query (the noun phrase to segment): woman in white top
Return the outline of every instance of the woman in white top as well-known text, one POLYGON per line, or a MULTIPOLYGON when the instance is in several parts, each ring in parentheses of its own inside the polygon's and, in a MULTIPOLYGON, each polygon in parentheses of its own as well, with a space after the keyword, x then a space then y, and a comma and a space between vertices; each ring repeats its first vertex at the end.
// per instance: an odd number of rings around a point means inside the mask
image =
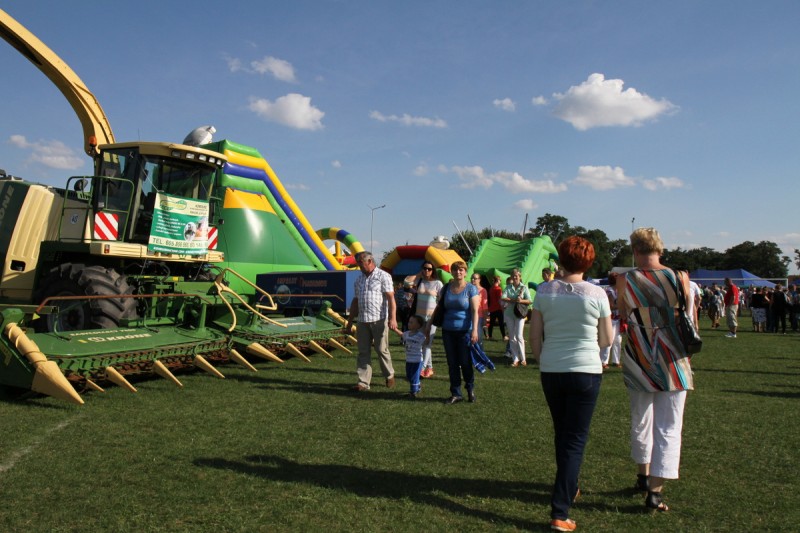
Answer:
POLYGON ((564 276, 548 283, 539 285, 533 307, 530 330, 530 342, 534 359, 540 364, 542 386, 550 410, 555 432, 556 477, 551 500, 551 528, 560 531, 571 531, 575 529, 575 523, 568 518, 569 509, 578 492, 578 479, 592 416, 602 381, 602 366, 597 352, 611 343, 611 312, 608 299, 603 289, 583 280, 583 273, 591 267, 595 257, 593 245, 585 239, 575 236, 567 238, 558 245, 559 262, 565 270, 564 276))
POLYGON ((510 283, 507 284, 503 292, 502 301, 507 303, 505 308, 504 315, 508 331, 510 352, 513 360, 512 365, 514 367, 521 365, 526 366, 524 331, 525 317, 517 317, 514 311, 517 303, 526 304, 530 304, 532 301, 528 287, 521 282, 521 272, 516 268, 512 270, 510 278, 510 283))

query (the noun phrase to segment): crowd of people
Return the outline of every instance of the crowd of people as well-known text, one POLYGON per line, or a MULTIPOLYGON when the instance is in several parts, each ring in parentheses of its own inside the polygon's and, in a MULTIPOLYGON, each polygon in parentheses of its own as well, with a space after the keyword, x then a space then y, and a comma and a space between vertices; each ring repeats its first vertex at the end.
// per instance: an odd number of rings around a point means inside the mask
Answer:
POLYGON ((724 316, 729 338, 736 338, 741 309, 751 309, 754 331, 786 332, 788 315, 789 328, 797 332, 800 303, 796 286, 740 290, 728 277, 722 286, 701 287, 688 279, 688 275, 659 263, 664 244, 655 228, 639 228, 630 235, 635 267, 622 275, 610 274, 607 288, 586 281, 583 276, 595 261, 593 243, 574 235, 558 243, 559 270, 555 274, 546 268, 533 298, 518 269, 512 271, 503 289, 501 278, 495 276, 487 290, 477 272, 467 279, 467 265, 461 260, 450 265, 452 280, 445 284, 436 278, 434 264, 425 260, 420 271, 394 288, 390 275, 375 266, 373 255, 364 251, 356 257, 362 274, 355 282, 355 291, 346 328, 349 332, 355 322, 358 345, 356 392, 365 393, 370 389, 372 376, 371 353, 375 351, 387 388, 396 386, 388 341, 390 329, 401 335, 406 354, 406 375, 410 389, 408 397, 415 400, 421 392, 421 378, 434 376, 430 348, 439 329, 448 368, 450 395, 445 401, 449 406, 464 401, 477 402, 472 350, 499 329, 513 367, 526 366, 525 323, 529 323, 528 345, 540 371, 541 384, 553 422, 556 470, 551 499, 551 529, 572 532, 577 526, 569 517, 570 507, 580 493, 578 481, 591 422, 606 367, 620 366, 629 397, 631 457, 636 466, 635 489, 644 493, 644 507, 656 513, 670 510, 661 494, 666 480, 678 478, 684 408, 688 392, 694 388, 691 358, 682 344, 676 324, 681 307, 698 327, 699 312, 707 312, 713 330, 719 327, 724 316))
POLYGON ((740 290, 730 278, 726 278, 722 287, 715 283, 701 288, 699 293, 695 298, 695 302, 699 309, 705 311, 711 321, 711 329, 719 328, 721 317, 725 316, 730 332, 725 336, 735 338, 739 319, 744 311, 749 311, 752 322, 752 331, 760 333, 770 333, 787 334, 787 324, 790 331, 799 332, 798 321, 800 317, 800 295, 795 284, 791 284, 786 287, 779 283, 772 286, 754 286, 740 290))

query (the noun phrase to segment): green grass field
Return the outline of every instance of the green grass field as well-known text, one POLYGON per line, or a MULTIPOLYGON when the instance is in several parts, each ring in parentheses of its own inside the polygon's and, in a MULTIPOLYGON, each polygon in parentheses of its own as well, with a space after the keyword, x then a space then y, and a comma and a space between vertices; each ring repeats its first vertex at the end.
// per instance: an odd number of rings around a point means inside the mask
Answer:
MULTIPOLYGON (((336 351, 334 360, 317 355, 310 364, 294 359, 282 365, 261 362, 255 375, 235 366, 224 366, 225 381, 200 373, 181 375, 184 390, 158 378, 138 383, 138 395, 110 386, 106 394, 90 393, 81 407, 46 398, 0 404, 0 532, 63 531, 548 531, 550 485, 554 475, 552 428, 535 367, 509 368, 503 363, 501 342, 487 342, 487 351, 498 363, 497 371, 477 377, 477 404, 443 405, 449 388, 441 348, 437 341, 435 378, 424 381, 423 397, 415 402, 404 399, 408 384, 399 378, 397 390, 387 390, 379 378, 367 394, 357 395, 348 389, 355 383, 355 357, 336 351)), ((719 531, 800 530, 797 474, 800 469, 800 336, 742 333, 733 341, 703 323, 704 350, 694 358, 696 390, 689 395, 685 418, 681 479, 667 484, 665 496, 673 511, 655 516, 644 512, 641 496, 630 491, 636 471, 629 457, 627 397, 619 368, 606 372, 581 477, 582 497, 571 512, 581 531, 719 531)), ((400 345, 392 344, 398 375, 405 369, 400 345)))

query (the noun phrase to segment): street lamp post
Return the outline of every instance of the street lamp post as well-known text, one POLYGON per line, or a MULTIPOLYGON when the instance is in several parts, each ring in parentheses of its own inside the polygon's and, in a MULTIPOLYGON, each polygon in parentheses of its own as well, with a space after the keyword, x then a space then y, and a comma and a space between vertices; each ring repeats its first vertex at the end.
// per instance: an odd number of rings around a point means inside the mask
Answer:
POLYGON ((374 212, 379 209, 387 207, 386 204, 375 207, 368 206, 371 210, 371 215, 370 238, 370 252, 374 251, 373 250, 374 242, 373 238, 374 216, 374 212))

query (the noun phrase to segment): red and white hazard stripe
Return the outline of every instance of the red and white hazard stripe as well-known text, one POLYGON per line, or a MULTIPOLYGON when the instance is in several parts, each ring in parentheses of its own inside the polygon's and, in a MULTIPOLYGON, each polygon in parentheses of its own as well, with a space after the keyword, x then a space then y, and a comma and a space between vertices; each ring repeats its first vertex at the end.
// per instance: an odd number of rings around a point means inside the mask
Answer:
POLYGON ((94 225, 93 238, 99 240, 118 240, 118 215, 113 213, 106 213, 101 211, 96 214, 94 220, 94 225))
POLYGON ((218 240, 218 232, 216 227, 209 227, 208 232, 208 240, 207 238, 208 245, 207 249, 213 250, 217 250, 218 240))

